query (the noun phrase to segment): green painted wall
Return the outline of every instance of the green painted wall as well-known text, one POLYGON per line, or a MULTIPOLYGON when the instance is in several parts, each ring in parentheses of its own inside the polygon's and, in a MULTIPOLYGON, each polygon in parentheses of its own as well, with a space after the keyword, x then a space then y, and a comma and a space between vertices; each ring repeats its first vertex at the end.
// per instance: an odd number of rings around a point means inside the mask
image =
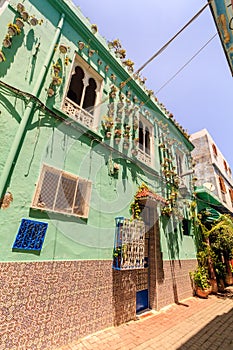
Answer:
MULTIPOLYGON (((98 53, 89 62, 105 80, 103 99, 107 97, 112 82, 110 78, 111 74, 116 74, 118 83, 128 78, 128 73, 119 63, 108 50, 102 39, 94 37, 81 22, 75 21, 65 3, 59 0, 55 4, 49 1, 43 2, 34 0, 23 4, 29 13, 43 20, 43 24, 33 27, 25 23, 22 33, 13 39, 12 48, 2 49, 6 57, 6 61, 0 64, 0 81, 27 93, 31 93, 35 90, 40 101, 49 108, 54 115, 50 114, 39 102, 27 95, 22 96, 0 83, 0 108, 1 112, 0 131, 3 141, 0 145, 0 168, 2 172, 18 128, 26 113, 26 106, 32 110, 23 139, 16 152, 16 161, 11 177, 9 176, 8 190, 12 193, 14 199, 9 208, 0 210, 0 261, 7 261, 70 259, 111 259, 114 237, 114 217, 119 216, 130 217, 129 208, 139 185, 144 182, 159 194, 163 194, 160 179, 161 172, 158 145, 158 134, 159 126, 155 126, 154 153, 155 160, 153 169, 146 167, 141 163, 132 161, 129 153, 123 155, 108 146, 114 147, 113 140, 101 143, 99 142, 101 133, 101 116, 106 113, 107 101, 101 107, 98 132, 88 136, 86 128, 73 122, 74 128, 65 124, 69 120, 61 111, 61 103, 66 89, 72 64, 64 65, 64 57, 51 45, 62 11, 67 12, 58 43, 64 43, 70 46, 69 56, 72 61, 79 39, 88 42, 88 35, 91 39, 92 46, 98 53), (41 167, 43 162, 93 181, 89 216, 87 221, 63 215, 54 215, 30 209, 41 167), (26 253, 12 252, 12 247, 22 218, 30 218, 48 222, 48 228, 42 250, 40 255, 26 253), (62 64, 63 84, 57 89, 55 97, 47 98, 47 92, 52 76, 52 66, 58 59, 62 64), (120 165, 118 177, 109 176, 109 161, 110 157, 120 165), (100 56, 104 63, 98 68, 97 61, 100 56), (65 119, 63 123, 55 118, 55 114, 65 119), (111 67, 107 74, 104 70, 105 64, 111 67), (33 110, 32 99, 38 109, 33 110), (43 65, 49 61, 48 67, 43 65)), ((161 249, 164 259, 182 259, 195 258, 195 250, 193 236, 183 236, 180 225, 175 231, 175 226, 166 225, 161 222, 161 249)), ((171 120, 162 113, 157 105, 149 100, 148 110, 154 109, 150 121, 159 120, 168 125, 170 137, 178 140, 187 153, 193 148, 171 120)), ((15 12, 15 4, 12 2, 0 17, 0 42, 2 41, 7 30, 7 24, 19 15, 15 12)), ((129 85, 134 94, 143 101, 148 101, 148 97, 143 89, 134 80, 129 85)), ((85 58, 87 49, 80 54, 85 58)), ((82 22, 86 21, 82 16, 82 22)))

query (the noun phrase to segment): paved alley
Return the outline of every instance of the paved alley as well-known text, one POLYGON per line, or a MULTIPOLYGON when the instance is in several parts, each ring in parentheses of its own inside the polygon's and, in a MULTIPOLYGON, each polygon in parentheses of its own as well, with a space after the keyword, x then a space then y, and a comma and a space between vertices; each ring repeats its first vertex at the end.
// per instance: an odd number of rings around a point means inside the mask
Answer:
POLYGON ((228 288, 225 294, 212 295, 207 299, 200 299, 195 297, 187 299, 178 305, 174 304, 158 312, 150 312, 139 317, 137 321, 132 321, 126 324, 116 327, 109 328, 81 339, 78 342, 70 344, 59 349, 60 350, 127 350, 133 349, 138 350, 166 349, 173 350, 183 350, 187 349, 192 350, 198 349, 203 350, 215 349, 228 350, 233 349, 233 288, 228 288))

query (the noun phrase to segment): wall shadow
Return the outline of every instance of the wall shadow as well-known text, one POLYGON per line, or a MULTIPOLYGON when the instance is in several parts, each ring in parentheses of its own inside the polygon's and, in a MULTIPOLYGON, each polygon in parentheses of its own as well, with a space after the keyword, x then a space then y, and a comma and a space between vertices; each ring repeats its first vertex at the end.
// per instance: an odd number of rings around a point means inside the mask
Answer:
POLYGON ((215 346, 212 348, 216 349, 229 350, 233 349, 233 336, 232 338, 233 330, 233 321, 232 323, 233 315, 233 308, 228 312, 216 317, 191 338, 185 343, 176 350, 182 350, 193 349, 193 345, 195 344, 195 349, 211 349, 213 344, 219 344, 219 346, 215 346))

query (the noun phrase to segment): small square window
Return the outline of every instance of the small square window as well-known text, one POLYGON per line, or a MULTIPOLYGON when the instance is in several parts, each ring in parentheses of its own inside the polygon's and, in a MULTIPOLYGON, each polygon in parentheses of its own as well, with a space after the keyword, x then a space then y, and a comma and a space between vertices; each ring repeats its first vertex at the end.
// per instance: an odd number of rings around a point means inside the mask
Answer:
POLYGON ((40 222, 27 219, 22 219, 16 238, 12 248, 15 249, 23 250, 40 251, 42 248, 46 232, 48 225, 48 223, 40 222))
POLYGON ((32 208, 58 213, 76 216, 79 217, 88 218, 89 206, 91 191, 91 181, 81 178, 77 176, 53 167, 44 164, 40 175, 32 205, 32 208))

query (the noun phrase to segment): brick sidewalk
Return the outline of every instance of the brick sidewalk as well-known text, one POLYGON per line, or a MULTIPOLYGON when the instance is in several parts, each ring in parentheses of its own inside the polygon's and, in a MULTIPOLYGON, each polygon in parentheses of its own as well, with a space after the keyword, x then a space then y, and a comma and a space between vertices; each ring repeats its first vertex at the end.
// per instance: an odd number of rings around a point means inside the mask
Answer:
POLYGON ((187 350, 185 349, 194 350, 196 349, 201 350, 210 349, 233 350, 233 288, 228 288, 226 294, 216 296, 212 295, 207 299, 200 299, 195 297, 187 299, 178 305, 174 304, 158 312, 151 312, 135 321, 116 327, 109 328, 86 337, 76 342, 60 348, 59 350, 132 350, 149 350, 153 349, 164 350, 187 350))

